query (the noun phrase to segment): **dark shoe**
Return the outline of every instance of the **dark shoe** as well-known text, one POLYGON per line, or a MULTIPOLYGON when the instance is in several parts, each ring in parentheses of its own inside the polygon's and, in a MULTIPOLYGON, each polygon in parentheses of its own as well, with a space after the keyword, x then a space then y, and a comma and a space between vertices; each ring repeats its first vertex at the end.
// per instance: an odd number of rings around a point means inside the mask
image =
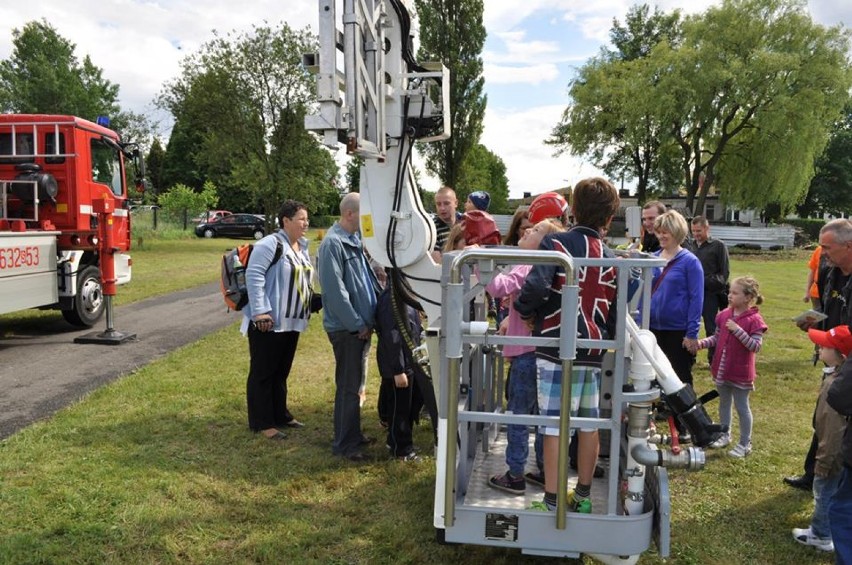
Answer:
POLYGON ((360 463, 365 462, 369 460, 368 456, 361 452, 355 452, 342 456, 346 459, 352 462, 360 463))
POLYGON ((791 487, 807 491, 811 491, 813 487, 813 478, 805 475, 800 476, 793 476, 785 477, 783 480, 784 483, 791 487))
POLYGON ((516 495, 523 495, 525 492, 525 481, 523 477, 513 477, 509 471, 501 475, 497 475, 489 478, 488 484, 493 488, 516 495))
POLYGON ((376 440, 374 437, 363 435, 360 441, 360 445, 370 445, 376 442, 376 440))
POLYGON ((275 441, 281 441, 286 439, 286 435, 282 432, 280 430, 276 430, 276 433, 270 436, 263 434, 267 439, 275 441))
POLYGON ((306 425, 305 424, 299 421, 294 418, 283 425, 288 428, 296 428, 294 429, 302 428, 306 425))
POLYGON ((535 472, 529 472, 524 475, 525 480, 528 482, 544 488, 545 484, 545 479, 543 471, 537 471, 535 472))
POLYGON ((397 456, 396 459, 403 462, 409 462, 418 463, 422 461, 422 458, 415 452, 413 451, 401 456, 397 456))
POLYGON ((691 434, 685 432, 680 434, 679 435, 679 442, 682 444, 692 443, 692 438, 691 434))

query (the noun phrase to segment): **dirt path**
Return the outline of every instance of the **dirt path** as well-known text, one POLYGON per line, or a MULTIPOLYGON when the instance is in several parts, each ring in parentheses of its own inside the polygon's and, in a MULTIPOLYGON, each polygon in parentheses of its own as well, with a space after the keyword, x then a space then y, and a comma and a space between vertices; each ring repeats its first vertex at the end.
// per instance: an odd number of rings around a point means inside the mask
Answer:
POLYGON ((5 438, 33 422, 47 417, 93 390, 158 358, 181 346, 193 342, 210 333, 238 321, 240 314, 226 312, 217 283, 214 283, 116 308, 114 329, 138 335, 136 340, 116 346, 74 344, 74 337, 104 330, 104 322, 89 330, 75 330, 60 319, 33 330, 0 338, 0 439, 5 438))

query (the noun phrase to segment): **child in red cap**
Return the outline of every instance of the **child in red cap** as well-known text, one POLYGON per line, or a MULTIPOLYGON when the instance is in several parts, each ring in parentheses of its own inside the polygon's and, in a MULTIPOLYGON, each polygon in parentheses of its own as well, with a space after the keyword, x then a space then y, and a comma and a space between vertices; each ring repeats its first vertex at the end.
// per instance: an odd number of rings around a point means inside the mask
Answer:
POLYGON ((818 443, 816 455, 813 488, 815 507, 810 526, 806 528, 794 528, 791 533, 797 542, 825 551, 834 551, 829 520, 829 504, 839 485, 843 463, 842 450, 842 440, 846 424, 846 419, 829 406, 826 398, 829 387, 835 379, 841 366, 852 350, 852 335, 847 325, 841 325, 826 331, 808 329, 809 338, 819 347, 819 358, 826 366, 814 417, 814 426, 818 443))

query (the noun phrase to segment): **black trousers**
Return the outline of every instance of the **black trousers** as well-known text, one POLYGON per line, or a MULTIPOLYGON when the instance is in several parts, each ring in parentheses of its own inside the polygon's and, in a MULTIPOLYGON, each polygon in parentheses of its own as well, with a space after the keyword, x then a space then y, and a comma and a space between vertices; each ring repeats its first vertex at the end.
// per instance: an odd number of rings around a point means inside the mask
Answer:
MULTIPOLYGON (((704 296, 702 316, 706 335, 708 337, 713 336, 716 330, 715 318, 721 308, 720 294, 713 292, 706 292, 704 296)), ((712 362, 715 349, 715 348, 708 348, 708 362, 712 362)))
POLYGON ((248 332, 250 367, 247 382, 247 402, 249 427, 253 432, 282 426, 294 418, 287 406, 287 381, 295 354, 300 333, 296 331, 282 332, 260 332, 251 325, 248 332))
MULTIPOLYGON (((660 330, 650 329, 656 338, 660 348, 670 361, 673 369, 678 377, 684 384, 693 385, 692 367, 695 362, 695 356, 685 349, 682 344, 686 331, 684 330, 660 330)), ((676 419, 676 426, 679 432, 684 432, 685 428, 677 417, 676 419)))

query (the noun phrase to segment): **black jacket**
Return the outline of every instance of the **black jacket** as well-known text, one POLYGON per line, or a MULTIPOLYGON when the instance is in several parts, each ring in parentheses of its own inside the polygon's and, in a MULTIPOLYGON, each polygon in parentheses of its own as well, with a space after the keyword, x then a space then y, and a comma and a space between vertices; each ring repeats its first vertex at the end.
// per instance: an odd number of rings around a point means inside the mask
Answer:
MULTIPOLYGON (((377 354, 377 362, 380 374, 383 379, 393 379, 394 375, 405 373, 411 376, 417 365, 398 325, 394 313, 390 290, 391 285, 389 283, 379 297, 376 309, 375 329, 378 335, 377 354)), ((405 304, 400 299, 399 304, 400 313, 406 321, 407 328, 412 341, 415 346, 419 345, 422 328, 419 313, 413 308, 405 304)))
POLYGON ((729 276, 729 256, 726 246, 721 240, 708 238, 706 242, 700 246, 694 241, 690 241, 687 247, 701 262, 704 273, 704 288, 705 294, 713 294, 725 292, 729 276))
POLYGON ((844 434, 842 448, 844 465, 852 470, 852 434, 849 427, 848 421, 850 416, 852 416, 852 356, 841 367, 839 374, 835 378, 830 387, 827 394, 827 402, 835 411, 842 415, 847 417, 847 427, 844 434))

